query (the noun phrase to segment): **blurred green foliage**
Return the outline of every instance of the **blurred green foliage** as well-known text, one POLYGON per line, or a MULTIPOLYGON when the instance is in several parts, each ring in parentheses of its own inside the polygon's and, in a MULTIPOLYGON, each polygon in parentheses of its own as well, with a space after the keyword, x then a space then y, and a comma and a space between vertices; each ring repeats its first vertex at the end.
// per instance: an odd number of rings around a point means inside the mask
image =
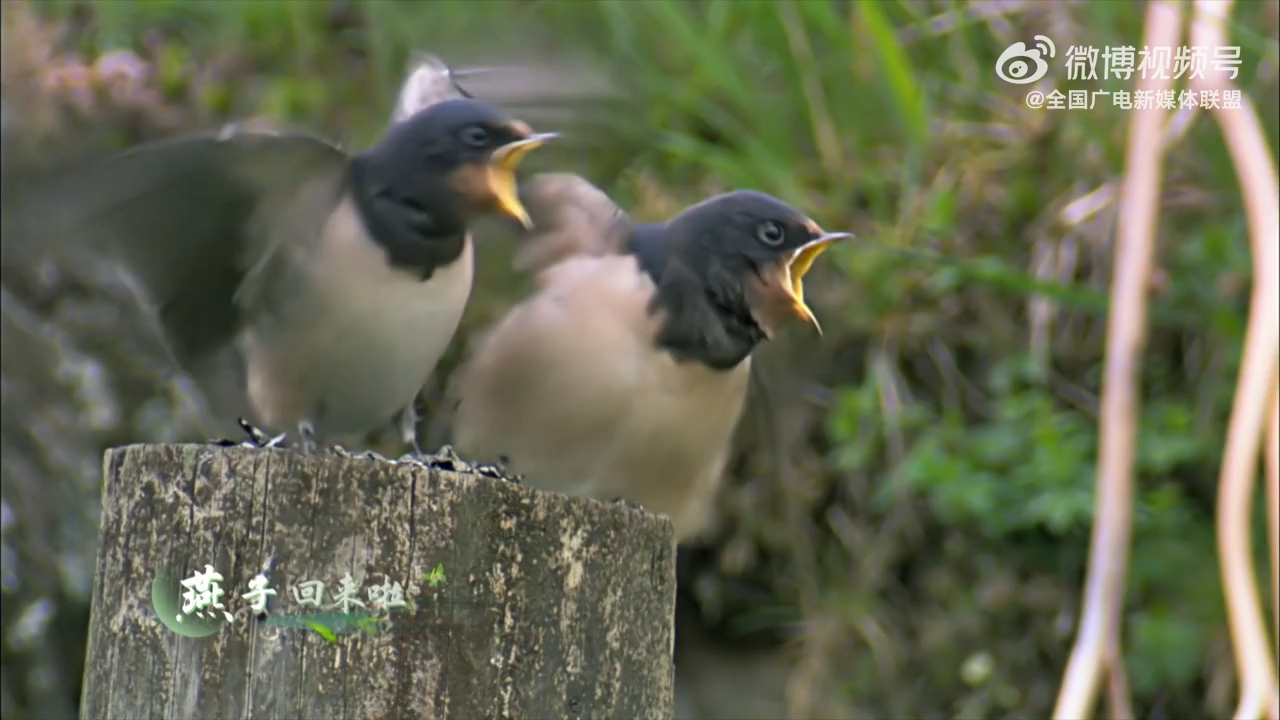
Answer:
MULTIPOLYGON (((94 4, 49 0, 43 9, 72 21, 85 54, 132 46, 156 58, 166 92, 221 117, 258 113, 322 129, 359 145, 380 131, 408 53, 428 48, 459 64, 492 62, 513 47, 606 68, 621 95, 610 104, 606 131, 579 169, 640 215, 658 212, 644 188, 654 185, 682 204, 713 188, 754 187, 794 201, 830 227, 855 227, 862 239, 814 274, 828 352, 812 371, 834 388, 834 401, 810 448, 836 497, 863 531, 892 527, 905 508, 924 530, 884 535, 891 571, 848 579, 867 553, 819 532, 826 606, 846 627, 853 659, 838 667, 853 704, 871 716, 1043 716, 1048 712, 1070 642, 1093 511, 1096 417, 1115 205, 1073 224, 1061 219, 1067 204, 1121 178, 1129 114, 1106 103, 1090 110, 1031 110, 1022 101, 1029 88, 1126 90, 1120 80, 1068 81, 1063 58, 1068 45, 1141 45, 1143 4, 1126 2, 1028 3, 984 19, 977 3, 720 0, 531 0, 524 2, 386 2, 122 0, 94 4), (1052 36, 1059 52, 1042 87, 1005 85, 992 70, 1003 48, 1038 33, 1052 36)), ((1139 482, 1126 646, 1137 704, 1144 716, 1226 715, 1231 700, 1206 693, 1229 668, 1220 651, 1225 634, 1212 531, 1216 475, 1246 317, 1249 258, 1237 181, 1217 127, 1202 115, 1167 156, 1157 265, 1163 278, 1153 289, 1137 471, 1139 482)), ((1276 4, 1240 2, 1229 32, 1243 49, 1239 83, 1261 114, 1273 149, 1278 145, 1276 4)))

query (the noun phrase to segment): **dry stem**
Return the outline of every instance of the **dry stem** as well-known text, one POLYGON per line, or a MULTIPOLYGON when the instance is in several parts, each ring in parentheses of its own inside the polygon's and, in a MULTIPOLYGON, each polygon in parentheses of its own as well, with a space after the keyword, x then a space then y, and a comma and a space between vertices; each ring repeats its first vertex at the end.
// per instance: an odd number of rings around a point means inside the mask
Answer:
MULTIPOLYGON (((1271 395, 1271 411, 1266 452, 1266 474, 1268 503, 1269 535, 1271 554, 1272 598, 1274 618, 1273 630, 1276 634, 1277 645, 1273 647, 1280 656, 1280 591, 1276 588, 1280 580, 1280 373, 1273 377, 1271 395)), ((1280 720, 1280 708, 1272 706, 1272 720, 1280 720)))
MULTIPOLYGON (((1138 383, 1146 332, 1146 294, 1152 266, 1159 200, 1164 112, 1155 108, 1134 111, 1129 136, 1108 321, 1104 383, 1099 428, 1100 442, 1094 526, 1080 628, 1053 716, 1071 720, 1090 717, 1104 666, 1123 673, 1120 645, 1120 619, 1131 534, 1132 471, 1139 400, 1138 383)), ((1180 35, 1181 13, 1178 2, 1153 2, 1148 6, 1144 43, 1151 46, 1175 47, 1180 35)), ((1138 90, 1156 91, 1169 88, 1173 81, 1164 77, 1139 79, 1138 90)), ((1127 698, 1112 698, 1113 711, 1131 715, 1127 698)), ((1122 679, 1113 676, 1112 687, 1123 687, 1122 679)))
MULTIPOLYGON (((1227 434, 1225 455, 1220 475, 1217 526, 1220 561, 1240 687, 1236 718, 1258 718, 1268 711, 1273 720, 1280 720, 1280 692, 1277 688, 1275 659, 1271 655, 1252 563, 1250 537, 1252 522, 1251 503, 1259 450, 1269 403, 1275 409, 1276 396, 1273 391, 1280 366, 1280 266, 1280 203, 1275 165, 1255 109, 1248 97, 1242 97, 1242 108, 1218 108, 1212 112, 1222 131, 1242 188, 1253 254, 1254 281, 1242 363, 1227 434)), ((1225 24, 1233 3, 1197 0, 1191 38, 1195 46, 1227 46, 1225 24)), ((1196 89, 1222 92, 1237 88, 1220 73, 1210 73, 1192 83, 1196 89)), ((1275 514, 1271 515, 1271 538, 1275 538, 1275 514)))

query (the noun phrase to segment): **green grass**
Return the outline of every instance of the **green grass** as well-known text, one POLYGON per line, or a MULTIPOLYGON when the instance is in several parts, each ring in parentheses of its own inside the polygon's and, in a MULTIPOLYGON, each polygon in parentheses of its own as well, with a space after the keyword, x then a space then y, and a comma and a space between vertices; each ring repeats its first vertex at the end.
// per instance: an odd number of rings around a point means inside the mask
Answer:
MULTIPOLYGON (((1026 87, 999 82, 992 68, 1004 46, 1043 32, 1058 44, 1049 76, 1057 88, 1124 89, 1123 82, 1068 83, 1063 60, 1068 45, 1141 45, 1142 4, 1125 2, 1027 3, 1024 11, 988 21, 965 16, 961 2, 766 2, 759 0, 536 0, 525 2, 353 3, 343 30, 326 2, 118 0, 94 4, 90 23, 74 38, 85 54, 141 44, 149 32, 163 38, 155 53, 168 96, 213 118, 261 113, 363 144, 382 129, 408 53, 427 48, 460 65, 524 57, 563 57, 607 72, 617 92, 601 122, 565 139, 578 150, 573 165, 642 217, 697 199, 711 188, 752 187, 792 200, 830 228, 854 228, 861 238, 816 273, 818 311, 827 332, 821 352, 796 371, 829 387, 835 401, 786 451, 816 491, 799 500, 815 540, 799 545, 780 508, 729 513, 734 527, 759 549, 757 566, 782 600, 812 617, 835 617, 843 631, 827 648, 850 704, 871 716, 1044 716, 1049 711, 1069 645, 1091 518, 1098 395, 1115 206, 1071 227, 1058 215, 1068 203, 1121 177, 1129 114, 1113 107, 1058 112, 1025 108, 1026 87), (962 671, 982 650, 994 664, 980 680, 962 671), (835 506, 850 520, 843 536, 827 519, 835 506), (1052 323, 1031 314, 1036 298, 1052 305, 1052 323), (806 583, 818 588, 819 601, 801 601, 806 583)), ((1204 117, 1168 154, 1157 263, 1168 280, 1153 295, 1138 465, 1138 514, 1126 645, 1141 715, 1160 705, 1167 716, 1227 715, 1230 699, 1204 704, 1203 694, 1225 667, 1208 660, 1225 632, 1211 538, 1216 472, 1245 321, 1249 259, 1238 186, 1219 131, 1204 117)), ((1260 110, 1273 150, 1278 139, 1276 14, 1272 3, 1237 3, 1230 36, 1244 48, 1239 82, 1260 110)), ((492 251, 482 261, 481 288, 468 328, 486 321, 518 292, 505 273, 506 256, 492 251)), ((44 11, 67 18, 78 3, 50 1, 44 11)))

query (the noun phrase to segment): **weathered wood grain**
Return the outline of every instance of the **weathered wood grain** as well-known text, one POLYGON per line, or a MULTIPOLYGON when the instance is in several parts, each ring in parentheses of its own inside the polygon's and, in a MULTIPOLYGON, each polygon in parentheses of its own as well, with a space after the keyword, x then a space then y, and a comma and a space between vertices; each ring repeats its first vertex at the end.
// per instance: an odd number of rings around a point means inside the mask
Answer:
POLYGON ((669 519, 632 508, 534 491, 509 482, 360 458, 307 457, 285 451, 203 445, 138 445, 110 450, 106 455, 103 505, 82 718, 672 718, 673 712, 674 537, 669 519), (264 572, 277 592, 266 618, 302 613, 289 588, 307 579, 326 583, 326 603, 346 572, 365 588, 390 578, 403 584, 413 611, 393 614, 376 633, 341 634, 331 640, 312 630, 280 626, 255 615, 241 596, 257 573, 264 572), (151 582, 164 565, 183 579, 211 564, 223 576, 224 602, 235 619, 204 639, 183 638, 164 627, 152 607, 151 582), (441 565, 446 579, 433 588, 422 576, 441 565))

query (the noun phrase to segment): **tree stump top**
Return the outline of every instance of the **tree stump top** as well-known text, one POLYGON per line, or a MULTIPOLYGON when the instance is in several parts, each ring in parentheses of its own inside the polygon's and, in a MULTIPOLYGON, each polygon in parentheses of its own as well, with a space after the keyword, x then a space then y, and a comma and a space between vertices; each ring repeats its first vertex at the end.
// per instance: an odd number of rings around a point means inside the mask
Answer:
POLYGON ((135 445, 107 451, 102 518, 82 717, 306 717, 311 718, 672 717, 675 536, 669 519, 631 507, 551 494, 494 479, 372 459, 205 445, 135 445), (160 615, 181 614, 182 594, 199 590, 176 585, 209 566, 222 576, 222 609, 163 622, 160 615), (274 591, 264 614, 256 612, 248 595, 256 577, 274 591), (315 596, 316 583, 323 583, 319 607, 298 602, 315 596), (396 597, 398 583, 405 607, 377 607, 396 597), (362 606, 343 602, 342 590, 354 590, 362 606))

